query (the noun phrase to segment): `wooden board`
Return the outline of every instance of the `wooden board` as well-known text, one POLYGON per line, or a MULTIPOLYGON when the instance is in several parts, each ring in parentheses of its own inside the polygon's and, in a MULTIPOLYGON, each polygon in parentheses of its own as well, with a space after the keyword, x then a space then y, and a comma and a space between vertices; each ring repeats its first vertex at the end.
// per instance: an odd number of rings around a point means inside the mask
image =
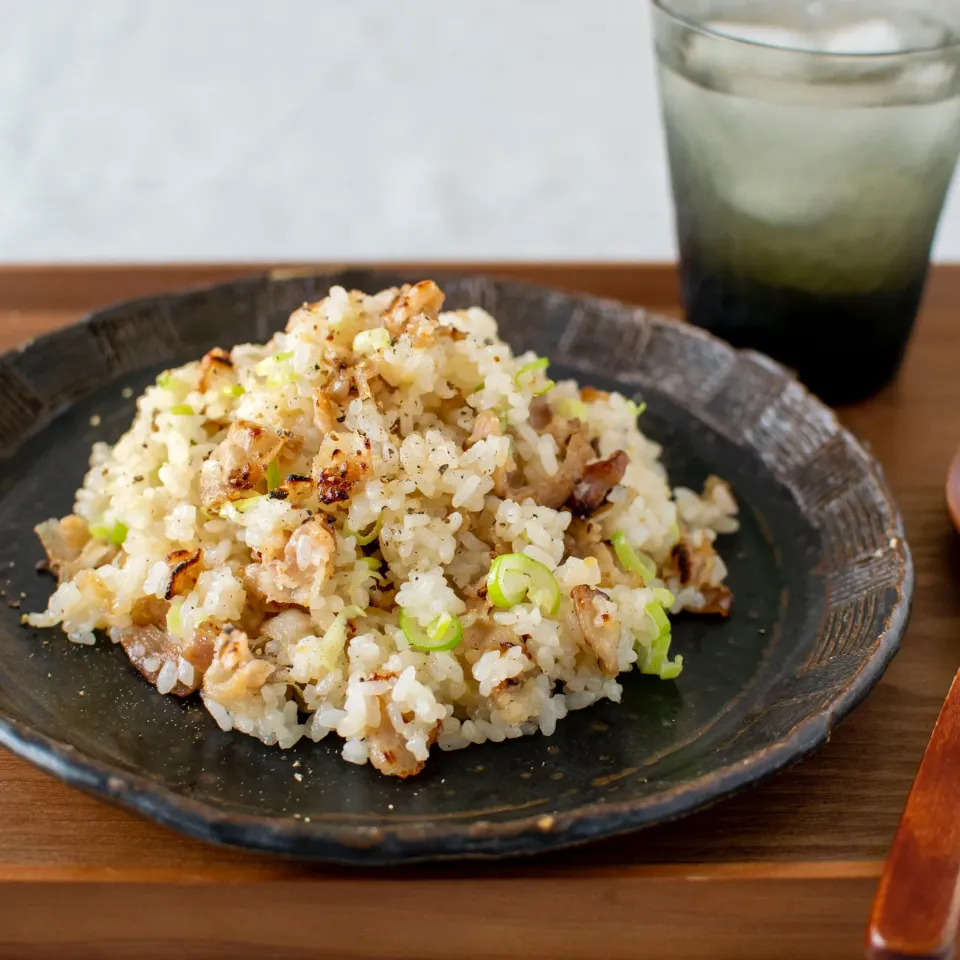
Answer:
MULTIPOLYGON (((898 382, 873 401, 841 412, 844 420, 878 454, 902 508, 917 569, 917 597, 903 649, 878 687, 817 755, 756 788, 675 824, 536 860, 371 873, 313 868, 202 845, 68 789, 10 754, 0 752, 0 956, 42 958, 76 955, 106 957, 216 956, 440 958, 630 957, 851 958, 860 956, 871 898, 923 749, 960 658, 960 550, 944 505, 942 484, 960 433, 960 268, 937 268, 934 273, 906 366, 898 382)), ((8 348, 109 301, 254 272, 259 266, 0 267, 0 348, 8 348)), ((471 265, 470 269, 608 295, 676 314, 678 289, 673 269, 665 265, 471 265)))

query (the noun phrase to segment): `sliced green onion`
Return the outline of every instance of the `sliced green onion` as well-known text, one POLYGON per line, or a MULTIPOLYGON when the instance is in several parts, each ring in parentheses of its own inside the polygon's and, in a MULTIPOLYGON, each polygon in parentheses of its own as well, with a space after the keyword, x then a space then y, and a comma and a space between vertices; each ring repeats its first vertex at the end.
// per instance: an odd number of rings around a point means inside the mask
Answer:
POLYGON ((421 651, 435 652, 453 650, 460 642, 463 635, 462 623, 458 618, 448 613, 444 613, 431 622, 425 630, 414 617, 401 607, 400 618, 400 627, 411 647, 421 651))
POLYGON ((265 495, 260 494, 229 502, 222 507, 219 512, 219 517, 229 519, 229 513, 231 509, 242 514, 254 509, 262 500, 266 499, 265 495))
POLYGON ((167 632, 176 637, 180 637, 182 630, 181 609, 183 600, 175 600, 168 609, 166 616, 166 622, 167 632))
POLYGON ((487 578, 488 596, 497 607, 510 607, 520 603, 527 598, 538 606, 549 616, 555 616, 560 607, 561 595, 559 584, 549 569, 543 564, 521 553, 511 553, 496 557, 491 565, 487 578))
POLYGON ((268 491, 272 491, 280 486, 282 482, 279 466, 277 460, 273 460, 266 466, 265 475, 268 491))
POLYGON ((257 374, 262 376, 266 376, 275 374, 277 366, 294 357, 294 351, 285 351, 263 359, 255 365, 254 369, 257 374))
POLYGON ((365 354, 383 351, 390 346, 391 340, 389 332, 383 326, 362 331, 355 336, 353 342, 353 350, 358 353, 365 354))
POLYGON ((329 628, 325 631, 320 644, 320 657, 323 664, 331 671, 336 668, 337 661, 345 646, 347 638, 347 628, 345 611, 337 614, 329 628))
POLYGON ((223 394, 230 397, 237 398, 241 396, 245 393, 245 388, 240 384, 233 384, 222 387, 223 394))
POLYGON ((169 408, 169 412, 174 415, 183 416, 190 416, 195 415, 194 409, 189 404, 174 404, 169 408))
MULTIPOLYGON (((549 364, 548 358, 542 357, 520 367, 515 376, 515 383, 521 389, 527 389, 532 387, 539 372, 546 370, 549 364)), ((545 379, 542 387, 533 391, 533 396, 539 396, 551 390, 555 385, 552 380, 545 379)))
POLYGON ((92 536, 97 539, 108 540, 118 546, 122 545, 128 533, 128 527, 121 522, 117 521, 111 526, 101 523, 91 525, 89 529, 92 536))
POLYGON ((658 601, 651 601, 646 608, 646 612, 653 622, 656 628, 656 634, 658 639, 671 634, 671 625, 666 613, 658 601))
POLYGON ((633 400, 625 399, 625 404, 635 419, 645 412, 647 405, 645 401, 641 401, 639 404, 633 400))
POLYGON ((363 546, 369 545, 378 537, 382 527, 383 521, 383 514, 381 513, 365 535, 353 530, 347 526, 344 526, 344 532, 345 536, 354 537, 358 545, 363 546))
POLYGON ((610 540, 618 560, 624 569, 641 577, 646 581, 656 576, 656 566, 653 560, 645 554, 636 552, 628 542, 624 531, 618 530, 613 535, 610 540))
POLYGON ((678 543, 680 539, 680 530, 677 522, 674 520, 668 529, 668 542, 672 545, 678 543))
POLYGON ((526 374, 544 370, 549 366, 549 359, 545 357, 540 357, 522 366, 517 372, 515 380, 519 383, 522 377, 526 374))
POLYGON ((670 609, 676 601, 676 597, 668 590, 664 588, 658 587, 652 590, 654 600, 658 602, 666 610, 670 609))
POLYGON ((641 673, 658 676, 662 679, 674 679, 682 671, 683 658, 679 654, 672 662, 667 657, 671 641, 671 636, 669 632, 660 636, 651 644, 641 668, 641 673))
POLYGON ((586 405, 579 399, 575 398, 568 398, 561 401, 557 405, 557 409, 561 416, 570 419, 577 419, 583 421, 586 419, 587 413, 586 405))
POLYGON ((673 661, 665 661, 661 667, 659 673, 660 679, 667 680, 675 679, 682 672, 683 664, 683 659, 682 655, 677 655, 673 661))
POLYGON ((381 561, 375 557, 362 557, 358 562, 369 569, 368 576, 381 585, 386 582, 386 578, 379 572, 381 561))
POLYGON ((683 658, 679 654, 672 662, 667 657, 672 638, 672 628, 662 604, 665 599, 674 600, 672 594, 661 588, 654 590, 655 599, 646 605, 646 611, 653 623, 656 633, 652 642, 640 667, 642 673, 656 675, 665 680, 675 679, 682 670, 683 658))
POLYGON ((165 371, 159 375, 156 382, 161 389, 168 390, 173 385, 174 377, 170 371, 165 371))

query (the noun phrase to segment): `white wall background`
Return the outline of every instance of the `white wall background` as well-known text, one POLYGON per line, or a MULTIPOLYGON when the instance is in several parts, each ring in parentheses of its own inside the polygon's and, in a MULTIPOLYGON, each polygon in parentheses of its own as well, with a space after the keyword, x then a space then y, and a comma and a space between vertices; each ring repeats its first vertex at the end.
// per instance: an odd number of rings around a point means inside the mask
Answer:
MULTIPOLYGON (((646 0, 177 0, 0 0, 0 261, 103 260, 430 258, 671 258, 674 245, 646 0)), ((940 259, 960 259, 960 196, 953 194, 936 247, 940 259)))

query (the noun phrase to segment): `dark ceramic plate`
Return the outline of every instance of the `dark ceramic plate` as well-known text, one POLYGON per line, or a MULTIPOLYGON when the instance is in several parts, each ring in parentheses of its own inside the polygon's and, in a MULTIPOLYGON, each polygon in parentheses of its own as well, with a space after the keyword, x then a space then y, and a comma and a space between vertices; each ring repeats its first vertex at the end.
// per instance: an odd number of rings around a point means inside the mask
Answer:
POLYGON ((336 738, 284 752, 238 734, 223 734, 199 704, 159 696, 108 642, 89 649, 69 644, 60 632, 28 630, 19 624, 21 610, 42 610, 53 582, 34 570, 42 552, 31 531, 37 521, 69 512, 93 440, 115 441, 133 417, 134 401, 120 396, 124 386, 138 393, 163 367, 197 357, 213 345, 266 339, 303 300, 322 297, 332 283, 373 291, 413 278, 355 271, 332 275, 267 277, 113 306, 0 359, 0 579, 7 602, 0 602, 0 742, 60 778, 197 837, 292 855, 367 864, 427 859, 531 853, 621 832, 688 813, 784 767, 824 743, 832 727, 865 696, 894 654, 907 618, 914 577, 899 515, 876 464, 826 409, 776 364, 756 354, 738 352, 697 330, 615 303, 479 278, 444 278, 449 305, 483 304, 499 319, 503 333, 517 350, 531 348, 551 357, 553 374, 645 397, 644 429, 663 444, 672 481, 697 486, 713 471, 730 480, 742 507, 742 531, 721 541, 736 606, 728 622, 690 618, 675 625, 676 645, 686 664, 677 683, 628 675, 622 704, 605 703, 570 715, 551 738, 536 736, 436 756, 416 781, 399 781, 341 761, 336 738))

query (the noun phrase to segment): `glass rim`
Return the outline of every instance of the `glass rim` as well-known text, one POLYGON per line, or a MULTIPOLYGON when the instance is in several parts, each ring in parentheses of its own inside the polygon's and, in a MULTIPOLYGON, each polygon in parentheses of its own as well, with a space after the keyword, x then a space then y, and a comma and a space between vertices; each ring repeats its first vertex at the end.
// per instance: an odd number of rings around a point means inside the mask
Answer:
POLYGON ((684 15, 671 8, 671 0, 652 0, 653 7, 680 25, 710 39, 732 42, 763 50, 772 51, 788 55, 803 55, 853 61, 864 61, 901 58, 953 50, 960 48, 960 35, 946 43, 927 46, 917 46, 906 49, 893 51, 849 52, 839 52, 790 46, 782 46, 742 37, 712 29, 700 21, 684 15))

